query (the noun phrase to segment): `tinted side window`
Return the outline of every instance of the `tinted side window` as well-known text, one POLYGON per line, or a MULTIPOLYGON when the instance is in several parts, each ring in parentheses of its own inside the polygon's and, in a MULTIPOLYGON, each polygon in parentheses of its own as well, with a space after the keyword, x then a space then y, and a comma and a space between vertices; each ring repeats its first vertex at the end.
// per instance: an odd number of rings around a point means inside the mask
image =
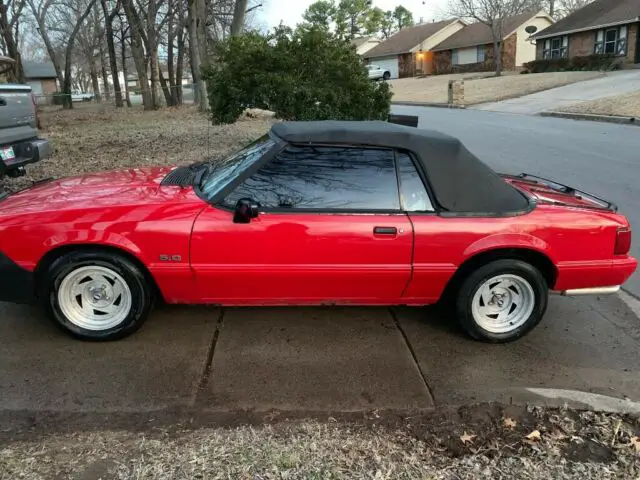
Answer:
POLYGON ((432 212, 434 209, 424 184, 408 154, 399 152, 397 158, 400 183, 400 194, 403 210, 410 212, 432 212))
POLYGON ((263 209, 313 209, 372 210, 399 210, 399 199, 392 150, 337 147, 289 146, 274 159, 240 185, 225 200, 226 206, 232 206, 241 198, 250 198, 259 203, 263 209))

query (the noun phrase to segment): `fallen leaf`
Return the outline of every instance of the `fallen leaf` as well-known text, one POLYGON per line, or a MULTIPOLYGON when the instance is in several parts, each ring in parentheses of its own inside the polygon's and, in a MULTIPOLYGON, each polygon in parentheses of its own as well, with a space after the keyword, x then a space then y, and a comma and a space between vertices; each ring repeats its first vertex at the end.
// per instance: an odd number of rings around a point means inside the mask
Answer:
POLYGON ((565 440, 566 436, 563 432, 558 429, 555 429, 552 431, 550 436, 552 440, 557 441, 565 440))
POLYGON ((630 438, 632 449, 633 447, 636 453, 640 453, 640 437, 635 436, 630 438))
POLYGON ((504 427, 509 429, 513 429, 517 426, 517 422, 511 418, 509 417, 507 417, 503 419, 503 425, 504 427))
POLYGON ((461 440, 463 444, 472 443, 473 441, 476 437, 476 435, 469 434, 465 431, 463 435, 461 436, 460 437, 460 441, 461 440))
POLYGON ((541 434, 539 430, 535 430, 526 436, 526 438, 531 441, 536 441, 541 439, 541 434))

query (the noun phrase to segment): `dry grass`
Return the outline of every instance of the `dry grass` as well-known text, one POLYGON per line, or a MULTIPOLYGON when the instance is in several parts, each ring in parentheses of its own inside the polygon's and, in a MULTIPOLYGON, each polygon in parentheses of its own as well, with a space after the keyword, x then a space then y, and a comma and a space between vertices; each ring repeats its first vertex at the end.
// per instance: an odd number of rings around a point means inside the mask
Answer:
POLYGON ((58 177, 119 168, 190 163, 209 157, 221 156, 266 132, 272 123, 272 119, 263 115, 256 118, 245 117, 234 125, 212 126, 205 116, 192 107, 173 108, 144 113, 141 108, 119 109, 104 106, 88 105, 68 111, 49 109, 42 112, 42 136, 50 141, 54 148, 54 154, 44 161, 27 166, 27 176, 17 179, 0 180, 0 186, 4 183, 10 190, 28 185, 31 181, 47 177, 58 177))
POLYGON ((393 101, 405 101, 447 103, 448 80, 456 80, 465 79, 465 103, 469 105, 497 101, 521 96, 565 85, 599 77, 604 74, 597 72, 559 72, 521 75, 509 72, 501 77, 495 77, 490 74, 447 75, 419 78, 399 79, 391 82, 394 94, 393 101))
POLYGON ((147 433, 107 432, 54 435, 39 440, 8 443, 0 451, 0 479, 59 479, 240 479, 454 479, 458 480, 484 478, 505 479, 637 479, 640 474, 640 456, 633 444, 639 425, 634 419, 602 414, 535 410, 531 413, 533 426, 521 425, 520 420, 502 418, 490 425, 469 422, 455 425, 424 425, 410 419, 401 427, 304 421, 233 429, 168 430, 160 429, 147 433))
POLYGON ((622 95, 607 97, 592 101, 575 104, 559 109, 562 111, 587 114, 608 115, 640 118, 640 90, 634 92, 622 95))

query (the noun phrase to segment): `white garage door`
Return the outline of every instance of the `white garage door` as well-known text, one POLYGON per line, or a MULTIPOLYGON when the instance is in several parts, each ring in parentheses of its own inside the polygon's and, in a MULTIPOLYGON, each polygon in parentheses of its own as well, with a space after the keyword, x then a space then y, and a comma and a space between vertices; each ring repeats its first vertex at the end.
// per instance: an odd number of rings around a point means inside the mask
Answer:
POLYGON ((388 57, 374 58, 370 60, 370 64, 380 66, 381 68, 390 72, 390 78, 393 79, 398 78, 399 74, 398 61, 397 55, 392 57, 388 57))

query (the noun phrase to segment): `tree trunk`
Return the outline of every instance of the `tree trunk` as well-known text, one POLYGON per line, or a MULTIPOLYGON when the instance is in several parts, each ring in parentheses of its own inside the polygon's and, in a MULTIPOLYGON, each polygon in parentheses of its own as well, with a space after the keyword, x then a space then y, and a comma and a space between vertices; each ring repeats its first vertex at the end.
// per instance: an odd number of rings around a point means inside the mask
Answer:
POLYGON ((494 54, 495 72, 495 76, 497 77, 501 76, 502 72, 501 45, 499 41, 494 41, 494 54))
MULTIPOLYGON (((117 108, 123 107, 123 102, 121 89, 119 80, 114 38, 113 25, 114 14, 109 15, 107 7, 107 0, 101 0, 102 7, 105 19, 105 29, 111 74, 115 97, 115 104, 117 108)), ((124 38, 123 40, 123 46, 124 44, 124 38)), ((125 85, 126 83, 126 77, 125 79, 125 85)))
POLYGON ((128 72, 126 58, 126 44, 124 38, 124 29, 121 24, 121 53, 122 69, 124 80, 124 84, 125 96, 127 107, 132 107, 128 85, 128 72))
POLYGON ((43 8, 40 12, 32 0, 28 0, 29 5, 36 20, 39 32, 48 54, 49 58, 53 65, 56 73, 58 83, 62 88, 63 82, 63 73, 51 40, 50 40, 44 20, 47 14, 48 8, 52 3, 45 3, 43 8))
POLYGON ((147 54, 149 55, 149 59, 151 87, 151 99, 154 110, 160 105, 159 97, 159 75, 158 50, 156 26, 157 8, 156 0, 149 0, 148 4, 147 33, 147 54))
POLYGON ((94 92, 95 99, 97 103, 101 103, 102 97, 100 90, 99 84, 98 75, 95 63, 93 59, 91 59, 90 68, 90 76, 91 80, 92 88, 94 92))
POLYGON ((127 20, 131 26, 130 30, 131 50, 138 76, 138 81, 140 85, 141 89, 144 110, 154 110, 155 106, 154 99, 151 94, 150 84, 146 66, 146 62, 143 43, 139 30, 140 26, 136 21, 136 16, 132 0, 124 0, 123 4, 127 20))
POLYGON ((164 95, 167 106, 174 106, 172 94, 172 89, 170 84, 168 84, 161 71, 159 71, 159 82, 164 95))
MULTIPOLYGON (((168 43, 167 50, 167 66, 168 80, 170 92, 170 102, 166 101, 168 105, 177 105, 177 95, 175 92, 175 87, 176 83, 175 81, 174 58, 174 43, 175 39, 174 22, 174 4, 173 0, 169 0, 168 5, 167 20, 168 18, 167 33, 167 39, 168 43)), ((162 85, 164 90, 166 85, 162 85)), ((161 78, 161 84, 163 81, 161 78)))
POLYGON ((6 48, 7 56, 15 60, 13 67, 10 73, 12 76, 11 80, 18 83, 26 83, 26 79, 25 77, 20 54, 18 50, 18 46, 13 34, 13 30, 8 18, 7 7, 4 1, 0 3, 0 31, 2 31, 3 40, 6 48))
POLYGON ((78 19, 74 28, 69 37, 67 47, 66 45, 65 60, 64 78, 62 86, 62 90, 65 95, 63 99, 63 107, 67 109, 73 108, 71 96, 71 72, 72 54, 76 37, 82 24, 91 11, 96 0, 90 0, 85 10, 78 19))
POLYGON ((184 27, 180 31, 178 38, 178 53, 176 71, 176 84, 175 88, 176 104, 180 106, 183 102, 183 89, 182 85, 183 73, 184 62, 185 44, 185 40, 184 27))
POLYGON ((241 34, 244 26, 244 23, 248 0, 236 0, 234 8, 234 11, 231 28, 231 35, 236 36, 241 34))
POLYGON ((108 79, 106 55, 104 50, 104 46, 101 41, 99 49, 100 49, 100 61, 101 65, 100 65, 103 83, 103 93, 106 100, 110 102, 110 88, 108 79))
POLYGON ((200 36, 199 31, 204 23, 204 18, 199 16, 201 9, 199 4, 205 2, 202 0, 189 0, 188 24, 189 32, 189 40, 191 52, 191 59, 192 71, 194 79, 194 90, 198 90, 199 110, 205 112, 208 110, 208 98, 205 83, 201 74, 202 62, 202 53, 204 50, 204 46, 200 44, 200 36))
POLYGON ((553 18, 555 14, 555 0, 549 0, 549 15, 553 18))

